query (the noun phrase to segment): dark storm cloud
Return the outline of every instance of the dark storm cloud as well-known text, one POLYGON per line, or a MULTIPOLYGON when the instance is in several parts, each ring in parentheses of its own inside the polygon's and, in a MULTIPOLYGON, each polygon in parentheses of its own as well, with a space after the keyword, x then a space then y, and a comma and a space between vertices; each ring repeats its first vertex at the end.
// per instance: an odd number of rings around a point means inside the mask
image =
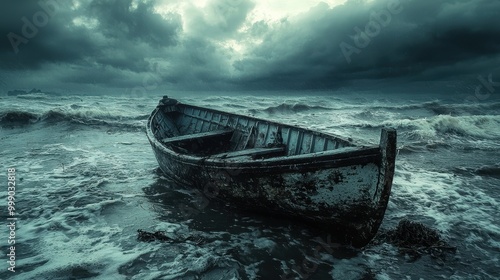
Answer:
MULTIPOLYGON (((0 67, 10 69, 30 70, 40 68, 45 64, 64 64, 85 66, 89 69, 101 66, 105 66, 137 72, 148 71, 150 66, 147 60, 151 56, 159 53, 158 49, 162 49, 176 44, 177 36, 181 29, 180 17, 173 14, 166 18, 161 16, 153 11, 153 2, 139 2, 135 8, 132 4, 132 0, 116 1, 79 1, 77 7, 69 1, 55 0, 42 0, 40 1, 24 1, 21 5, 16 1, 4 1, 1 6, 9 7, 2 10, 0 34, 6 34, 0 45, 0 57, 3 62, 0 67), (41 21, 34 15, 44 13, 48 18, 46 23, 41 21), (49 6, 49 12, 45 12, 44 6, 49 6)), ((75 76, 73 80, 79 80, 75 76)))
POLYGON ((0 34, 4 35, 0 41, 0 58, 2 62, 0 67, 12 69, 25 69, 38 68, 43 62, 52 62, 71 61, 78 60, 85 53, 92 49, 92 43, 80 29, 74 28, 70 30, 63 27, 71 18, 66 14, 58 12, 63 9, 67 9, 67 2, 59 3, 50 1, 52 5, 41 6, 37 1, 14 1, 8 0, 1 3, 2 5, 0 20, 0 34), (49 13, 45 12, 44 8, 48 9, 49 13), (35 21, 40 24, 35 26, 35 21), (38 17, 34 15, 43 15, 38 17))
POLYGON ((30 88, 54 85, 64 88, 69 85, 130 89, 138 86, 149 89, 160 89, 165 87, 199 89, 236 88, 264 89, 277 88, 329 88, 353 84, 360 80, 459 80, 463 77, 475 77, 479 74, 500 73, 500 24, 500 1, 486 0, 445 0, 441 1, 379 0, 371 1, 351 0, 333 9, 323 2, 298 15, 272 21, 264 20, 250 22, 248 16, 257 4, 252 0, 209 0, 203 9, 188 3, 183 11, 159 14, 155 7, 158 1, 106 0, 65 1, 61 0, 21 1, 7 0, 1 2, 0 13, 0 62, 1 86, 12 87, 28 84, 30 88), (231 46, 231 40, 244 47, 242 53, 231 46), (44 12, 48 15, 46 23, 39 12, 44 12))
POLYGON ((500 1, 393 1, 376 1, 366 4, 361 1, 352 1, 329 10, 325 4, 321 4, 298 17, 281 23, 265 35, 263 44, 253 50, 252 55, 235 63, 235 68, 239 70, 242 80, 249 85, 259 85, 263 87, 286 85, 290 87, 329 87, 342 84, 346 81, 360 79, 375 79, 401 77, 412 79, 457 79, 456 75, 468 74, 477 75, 478 71, 498 71, 500 48, 500 26, 498 22, 500 15, 500 1), (367 33, 364 28, 371 23, 367 33), (343 42, 347 50, 341 48, 343 42))
POLYGON ((88 7, 89 14, 99 20, 99 32, 108 37, 120 40, 129 40, 137 42, 144 42, 155 47, 165 47, 176 43, 176 34, 181 29, 179 16, 175 16, 171 18, 164 18, 160 15, 154 12, 154 1, 142 2, 138 2, 136 8, 131 9, 132 0, 95 0, 90 3, 88 7))

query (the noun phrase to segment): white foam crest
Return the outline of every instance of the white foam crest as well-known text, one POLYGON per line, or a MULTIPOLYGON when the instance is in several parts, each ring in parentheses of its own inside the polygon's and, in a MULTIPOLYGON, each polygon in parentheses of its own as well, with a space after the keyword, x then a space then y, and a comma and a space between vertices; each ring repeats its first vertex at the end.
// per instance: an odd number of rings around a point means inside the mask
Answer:
POLYGON ((167 233, 174 233, 180 231, 188 232, 188 228, 187 225, 174 223, 164 222, 159 222, 159 223, 155 225, 155 231, 164 231, 167 233))
POLYGON ((458 134, 466 136, 478 137, 488 139, 496 139, 500 138, 500 116, 496 115, 474 116, 461 116, 440 115, 428 118, 410 119, 404 119, 393 121, 392 120, 383 122, 382 125, 387 126, 393 126, 397 128, 411 128, 416 135, 423 139, 439 137, 448 134, 458 134))
POLYGON ((58 107, 51 110, 77 119, 102 120, 124 120, 136 117, 144 116, 146 114, 142 111, 138 112, 129 107, 115 106, 109 106, 107 103, 102 105, 94 106, 91 105, 75 106, 70 105, 62 107, 58 107))
POLYGON ((496 215, 500 210, 500 204, 492 197, 480 189, 459 177, 451 173, 443 173, 417 168, 406 162, 399 160, 391 196, 391 204, 394 203, 399 210, 396 215, 401 217, 418 215, 431 218, 435 220, 435 225, 432 225, 442 232, 449 232, 452 227, 454 227, 457 221, 461 221, 471 225, 479 225, 483 228, 496 234, 500 234, 500 228, 494 222, 496 215))
POLYGON ((123 228, 113 225, 109 225, 100 214, 104 208, 117 203, 121 203, 121 199, 110 199, 109 194, 105 194, 101 190, 89 188, 72 188, 69 182, 63 190, 40 185, 24 195, 22 198, 42 204, 23 210, 23 216, 35 216, 34 220, 24 224, 17 230, 19 243, 28 244, 38 257, 20 258, 18 265, 29 269, 22 274, 28 279, 43 279, 47 277, 53 279, 66 279, 72 275, 74 279, 79 278, 79 273, 95 275, 96 279, 125 279, 124 275, 119 277, 118 271, 121 266, 134 260, 145 252, 143 245, 139 244, 131 251, 118 244, 131 239, 130 236, 123 236, 123 228))
POLYGON ((70 147, 63 145, 54 145, 46 150, 46 153, 57 154, 64 154, 67 159, 61 159, 60 164, 54 167, 51 172, 46 175, 58 177, 70 177, 75 176, 79 177, 83 176, 91 178, 93 177, 106 178, 114 178, 114 182, 120 182, 129 181, 139 176, 144 176, 144 170, 138 169, 128 170, 128 165, 132 163, 142 164, 135 155, 131 155, 115 154, 109 151, 105 151, 90 146, 70 147))
POLYGON ((276 248, 277 244, 272 240, 268 238, 260 237, 262 238, 255 239, 253 242, 253 243, 256 248, 265 250, 269 252, 271 252, 276 248))
POLYGON ((76 271, 82 270, 90 274, 94 274, 95 279, 125 279, 125 276, 119 276, 118 271, 120 267, 126 263, 134 260, 144 253, 143 246, 139 245, 132 250, 126 250, 115 243, 117 239, 120 239, 121 229, 117 227, 109 226, 102 224, 86 226, 81 224, 78 229, 75 229, 78 234, 68 237, 64 231, 50 231, 44 232, 36 246, 39 256, 43 256, 44 262, 43 266, 35 265, 40 262, 39 258, 21 258, 19 261, 19 267, 33 267, 34 270, 23 272, 24 279, 43 279, 46 277, 53 279, 67 279, 73 274, 73 278, 79 278, 76 271))
POLYGON ((245 273, 248 278, 248 279, 253 280, 257 279, 261 279, 261 277, 259 275, 259 270, 258 266, 262 264, 265 261, 259 261, 245 266, 245 273))
POLYGON ((191 244, 185 243, 174 249, 175 248, 170 248, 179 251, 173 259, 168 257, 156 265, 150 265, 147 270, 139 272, 138 274, 134 275, 134 279, 177 279, 183 276, 191 276, 203 274, 205 277, 209 274, 215 273, 216 275, 218 269, 224 270, 227 274, 229 269, 236 277, 237 275, 236 269, 239 265, 228 256, 219 256, 213 253, 213 248, 209 247, 201 247, 191 244))
POLYGON ((365 278, 362 276, 366 276, 367 272, 367 268, 360 265, 360 264, 349 259, 341 259, 334 264, 332 269, 330 273, 332 275, 332 279, 341 279, 352 280, 365 278))
MULTIPOLYGON (((36 115, 39 117, 45 117, 50 116, 58 118, 64 118, 78 120, 85 122, 85 120, 97 121, 107 121, 105 120, 120 121, 134 119, 145 119, 155 105, 157 101, 148 106, 136 106, 139 104, 148 104, 152 101, 143 99, 135 100, 118 100, 114 98, 105 97, 101 98, 96 97, 90 98, 87 97, 83 98, 77 97, 70 100, 51 99, 50 102, 31 102, 29 108, 28 112, 36 115)), ((4 112, 15 111, 26 112, 26 102, 23 100, 11 100, 8 109, 4 108, 0 108, 0 115, 4 112)))

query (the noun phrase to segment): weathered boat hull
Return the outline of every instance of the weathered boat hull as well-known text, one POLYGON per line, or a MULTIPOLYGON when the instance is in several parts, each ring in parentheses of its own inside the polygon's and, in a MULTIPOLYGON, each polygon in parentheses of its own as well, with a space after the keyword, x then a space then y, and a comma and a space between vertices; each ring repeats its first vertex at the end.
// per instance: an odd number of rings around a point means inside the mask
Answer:
MULTIPOLYGON (((333 136, 315 133, 320 137, 325 137, 334 142, 344 141, 345 148, 329 150, 326 139, 323 151, 290 155, 289 154, 260 159, 211 157, 211 155, 195 156, 176 151, 160 140, 164 135, 158 130, 175 129, 175 117, 169 118, 170 112, 184 111, 169 107, 159 106, 148 120, 147 134, 160 167, 165 174, 182 183, 199 189, 208 197, 228 201, 240 207, 300 219, 328 229, 340 241, 359 247, 366 245, 376 233, 382 221, 389 198, 391 189, 396 152, 396 134, 394 130, 383 129, 380 145, 372 147, 355 147, 346 141, 333 136)), ((245 123, 266 121, 237 115, 245 123)), ((271 123, 282 129, 303 129, 276 123, 271 123)), ((215 114, 232 115, 222 112, 190 106, 188 107, 211 111, 215 114)), ((239 120, 232 125, 226 123, 225 127, 238 128, 239 120)), ((248 135, 252 133, 252 129, 247 129, 248 135)))

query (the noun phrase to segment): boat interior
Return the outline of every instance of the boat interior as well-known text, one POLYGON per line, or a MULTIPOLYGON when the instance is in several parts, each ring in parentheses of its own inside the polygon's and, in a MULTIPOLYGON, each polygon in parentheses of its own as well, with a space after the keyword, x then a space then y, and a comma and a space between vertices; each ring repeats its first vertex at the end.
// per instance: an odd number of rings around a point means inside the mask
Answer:
POLYGON ((174 106, 160 108, 152 120, 151 124, 154 135, 166 146, 179 153, 205 157, 211 157, 224 159, 229 158, 242 158, 261 159, 279 156, 303 155, 341 149, 355 146, 351 142, 332 136, 292 126, 267 121, 245 116, 235 115, 218 111, 182 104, 174 106))

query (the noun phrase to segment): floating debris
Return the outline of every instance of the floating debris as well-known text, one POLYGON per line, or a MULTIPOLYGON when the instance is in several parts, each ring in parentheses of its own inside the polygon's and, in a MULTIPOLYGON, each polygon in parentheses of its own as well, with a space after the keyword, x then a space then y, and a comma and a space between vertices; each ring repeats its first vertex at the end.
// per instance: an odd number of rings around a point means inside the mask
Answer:
POLYGON ((172 238, 166 235, 164 231, 149 232, 139 229, 137 230, 138 234, 137 239, 142 242, 152 242, 157 240, 159 241, 178 242, 176 243, 183 242, 188 242, 193 243, 198 245, 203 244, 205 243, 205 239, 202 237, 195 234, 188 235, 187 237, 177 238, 172 238))
POLYGON ((403 219, 399 223, 396 229, 392 231, 392 242, 399 246, 409 246, 430 247, 441 241, 441 237, 437 231, 424 225, 424 224, 403 219))
POLYGON ((399 222, 397 227, 384 233, 380 234, 373 244, 379 244, 385 242, 390 243, 399 248, 401 252, 407 254, 414 259, 417 259, 423 255, 428 254, 438 259, 443 260, 447 252, 452 253, 456 253, 456 248, 448 244, 441 236, 438 231, 427 226, 422 223, 404 219, 399 222))
POLYGON ((157 240, 162 241, 171 241, 173 240, 164 234, 166 233, 162 231, 150 232, 144 231, 140 229, 138 229, 137 231, 138 233, 138 237, 136 238, 140 241, 145 242, 152 242, 157 240))

